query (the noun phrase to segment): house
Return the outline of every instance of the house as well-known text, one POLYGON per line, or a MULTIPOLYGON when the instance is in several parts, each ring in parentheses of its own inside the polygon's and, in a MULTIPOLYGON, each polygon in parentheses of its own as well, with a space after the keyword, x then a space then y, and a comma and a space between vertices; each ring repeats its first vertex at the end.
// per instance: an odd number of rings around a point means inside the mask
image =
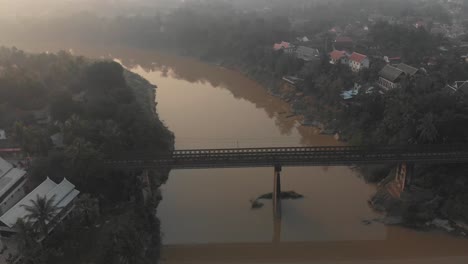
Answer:
POLYGON ((54 220, 49 223, 49 233, 54 229, 56 224, 60 222, 67 217, 74 208, 74 203, 80 192, 76 190, 74 185, 65 179, 60 183, 58 184, 48 178, 47 179, 7 211, 0 217, 0 233, 4 236, 8 236, 15 233, 14 227, 19 219, 24 219, 28 214, 26 209, 28 206, 32 206, 34 200, 38 197, 45 197, 48 199, 53 199, 53 203, 57 210, 54 220))
POLYGON ((415 76, 418 71, 418 69, 408 65, 401 63, 395 66, 387 65, 379 72, 379 78, 378 83, 381 88, 388 90, 396 88, 400 86, 400 81, 404 76, 411 77, 415 76))
POLYGON ((302 37, 298 37, 297 40, 297 41, 307 43, 305 42, 309 42, 311 40, 306 36, 302 37))
POLYGON ((468 80, 466 81, 456 81, 454 84, 450 85, 446 85, 445 90, 453 94, 457 92, 460 92, 466 95, 468 95, 468 80))
POLYGON ((273 47, 274 50, 277 51, 282 50, 286 53, 292 53, 294 49, 294 46, 288 42, 281 41, 283 42, 279 43, 275 43, 273 47))
POLYGON ((335 64, 336 65, 340 63, 343 64, 348 64, 348 57, 346 52, 345 51, 337 50, 333 50, 329 55, 331 60, 330 61, 331 64, 335 64))
POLYGON ((337 50, 347 50, 349 51, 353 49, 354 45, 353 39, 349 37, 345 36, 341 36, 336 38, 333 44, 333 48, 337 50))
POLYGON ((306 47, 304 46, 299 46, 296 51, 296 55, 298 59, 301 59, 307 62, 310 61, 314 60, 318 58, 319 58, 320 53, 319 53, 318 49, 306 47))
POLYGON ((24 187, 26 180, 26 171, 16 168, 11 164, 2 158, 0 158, 0 214, 4 213, 12 207, 25 196, 25 192, 24 187))
POLYGON ((349 58, 349 65, 352 71, 357 72, 358 72, 363 69, 368 68, 369 68, 370 63, 369 58, 365 55, 359 53, 353 52, 349 58))

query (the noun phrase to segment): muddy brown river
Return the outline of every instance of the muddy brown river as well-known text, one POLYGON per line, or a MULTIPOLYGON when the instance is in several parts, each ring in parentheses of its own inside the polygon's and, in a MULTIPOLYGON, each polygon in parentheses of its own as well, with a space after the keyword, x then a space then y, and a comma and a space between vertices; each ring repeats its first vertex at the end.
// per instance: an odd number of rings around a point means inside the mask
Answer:
MULTIPOLYGON (((370 220, 383 217, 369 208, 367 201, 375 190, 375 186, 366 184, 357 172, 349 167, 298 167, 282 169, 282 190, 293 190, 304 195, 304 200, 282 201, 282 220, 273 219, 271 201, 263 201, 264 208, 251 210, 249 200, 273 190, 273 168, 175 170, 171 172, 169 180, 162 188, 163 200, 158 209, 158 215, 161 220, 164 245, 164 263, 386 263, 468 263, 468 240, 460 239, 438 232, 419 232, 398 227, 388 227, 378 223, 364 225, 362 220, 370 220)), ((103 57, 117 60, 130 70, 141 75, 157 86, 157 109, 162 120, 176 135, 176 149, 286 146, 342 145, 331 136, 320 135, 315 128, 301 126, 299 118, 291 117, 291 110, 287 104, 267 93, 265 88, 238 73, 191 59, 134 49, 102 47, 85 48, 72 45, 22 45, 15 43, 17 47, 35 51, 54 51, 58 49, 72 49, 74 53, 94 57, 103 57)))

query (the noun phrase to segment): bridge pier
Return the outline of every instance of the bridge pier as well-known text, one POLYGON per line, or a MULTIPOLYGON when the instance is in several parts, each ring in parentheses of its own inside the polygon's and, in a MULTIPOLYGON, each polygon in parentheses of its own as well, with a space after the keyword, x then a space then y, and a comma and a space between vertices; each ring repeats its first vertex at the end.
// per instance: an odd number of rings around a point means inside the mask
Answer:
POLYGON ((275 165, 274 172, 274 182, 272 199, 273 201, 273 214, 275 218, 280 219, 281 217, 281 176, 282 166, 280 165, 275 165))
POLYGON ((406 171, 405 184, 405 188, 410 186, 412 183, 414 171, 414 163, 406 163, 406 171))
POLYGON ((403 192, 406 188, 410 186, 412 182, 413 173, 414 169, 414 164, 405 162, 401 162, 403 163, 398 164, 395 180, 394 182, 397 184, 399 193, 403 192))

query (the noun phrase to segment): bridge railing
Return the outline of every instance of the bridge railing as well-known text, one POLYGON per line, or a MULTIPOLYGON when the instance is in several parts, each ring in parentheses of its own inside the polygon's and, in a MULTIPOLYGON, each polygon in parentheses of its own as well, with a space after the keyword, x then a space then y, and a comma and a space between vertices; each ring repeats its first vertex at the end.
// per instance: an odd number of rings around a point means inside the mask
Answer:
POLYGON ((168 155, 145 153, 139 155, 116 159, 108 161, 107 164, 126 166, 152 166, 185 167, 196 166, 200 167, 233 166, 243 166, 252 165, 267 166, 277 164, 288 164, 292 165, 307 164, 321 164, 325 165, 330 164, 354 164, 388 162, 407 161, 420 162, 424 161, 429 162, 439 161, 450 162, 455 162, 468 161, 468 146, 464 145, 409 145, 407 146, 334 146, 298 147, 254 148, 177 150, 168 155))

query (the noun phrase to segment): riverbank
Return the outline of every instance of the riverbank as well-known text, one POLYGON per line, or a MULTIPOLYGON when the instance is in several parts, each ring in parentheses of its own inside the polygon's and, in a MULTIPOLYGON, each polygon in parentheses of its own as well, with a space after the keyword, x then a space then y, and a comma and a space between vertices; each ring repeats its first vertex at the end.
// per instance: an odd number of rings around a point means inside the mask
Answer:
MULTIPOLYGON (((397 224, 422 230, 440 229, 454 234, 463 235, 465 231, 461 229, 463 218, 456 220, 459 215, 454 207, 464 206, 465 203, 461 200, 457 201, 453 199, 445 200, 437 194, 437 190, 429 190, 435 186, 427 186, 427 184, 421 176, 417 176, 420 180, 414 181, 413 186, 417 189, 424 189, 423 193, 429 194, 427 199, 432 200, 432 207, 427 207, 426 201, 421 202, 420 192, 407 190, 403 196, 405 199, 398 197, 396 203, 378 204, 383 191, 380 188, 369 200, 374 202, 369 204, 376 210, 387 214, 392 217, 397 215, 401 220, 397 224), (411 208, 417 208, 417 210, 423 212, 429 208, 431 212, 427 214, 421 219, 415 218, 411 216, 411 208), (449 221, 451 228, 447 228, 439 223, 445 223, 445 219, 450 219, 449 221), (459 230, 454 232, 450 230, 459 230)), ((302 117, 304 123, 318 127, 322 133, 335 135, 335 138, 355 145, 359 141, 353 140, 353 136, 339 128, 350 126, 333 118, 333 113, 336 113, 336 109, 328 108, 326 113, 319 113, 319 108, 314 107, 315 98, 305 95, 301 90, 284 84, 280 79, 272 79, 266 75, 252 73, 252 66, 244 67, 242 63, 235 63, 221 60, 209 61, 209 63, 216 66, 225 68, 239 72, 261 84, 265 87, 270 94, 280 99, 291 107, 293 113, 302 117)), ((372 184, 382 184, 392 178, 391 172, 394 166, 367 166, 360 168, 366 181, 372 184)))

